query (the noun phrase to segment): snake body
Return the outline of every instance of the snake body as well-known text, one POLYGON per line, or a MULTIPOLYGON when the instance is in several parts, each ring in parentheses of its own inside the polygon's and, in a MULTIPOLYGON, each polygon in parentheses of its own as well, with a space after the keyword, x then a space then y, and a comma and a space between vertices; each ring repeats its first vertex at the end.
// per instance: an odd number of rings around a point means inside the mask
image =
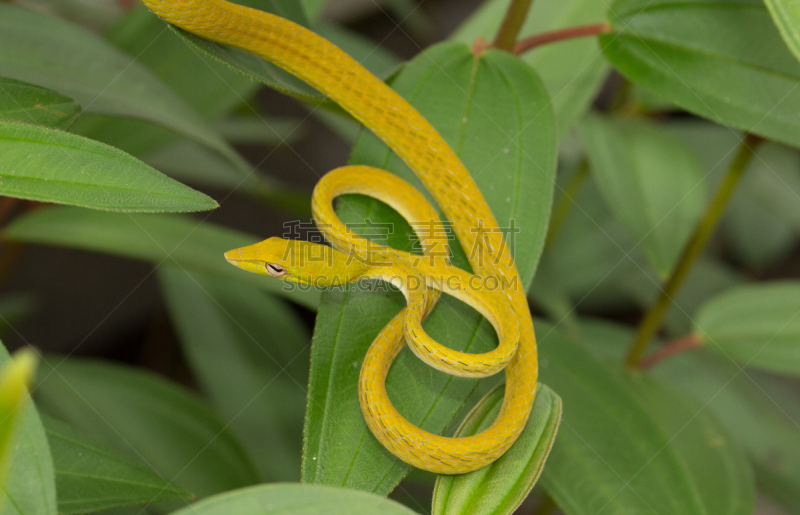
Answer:
POLYGON ((342 167, 327 174, 315 188, 312 207, 318 224, 332 246, 275 238, 226 253, 226 259, 245 270, 286 280, 323 286, 373 278, 397 282, 407 299, 407 307, 383 328, 368 350, 361 369, 359 391, 362 412, 372 433, 390 452, 415 467, 443 474, 458 474, 477 470, 496 460, 513 444, 526 424, 535 396, 538 373, 536 343, 530 314, 520 277, 492 212, 468 171, 434 127, 410 104, 343 51, 322 37, 284 18, 221 0, 142 0, 159 17, 195 35, 254 53, 295 75, 343 107, 380 138, 412 169, 439 205, 463 248, 483 250, 470 260, 474 276, 452 266, 441 251, 447 244, 444 231, 418 232, 425 256, 421 257, 372 243, 350 232, 333 212, 333 199, 347 193, 365 194, 387 203, 409 221, 442 226, 437 213, 421 193, 401 179, 387 172, 363 166, 342 167), (468 377, 483 377, 506 369, 506 390, 501 410, 492 425, 478 435, 456 438, 434 435, 411 424, 391 405, 384 382, 394 359, 406 342, 421 360, 448 373, 468 377), (498 348, 483 354, 458 353, 437 343, 420 326, 442 291, 470 304, 492 323, 499 338, 498 348), (470 285, 471 280, 492 277, 505 287, 491 291, 470 285), (411 288, 412 278, 424 286, 411 288))

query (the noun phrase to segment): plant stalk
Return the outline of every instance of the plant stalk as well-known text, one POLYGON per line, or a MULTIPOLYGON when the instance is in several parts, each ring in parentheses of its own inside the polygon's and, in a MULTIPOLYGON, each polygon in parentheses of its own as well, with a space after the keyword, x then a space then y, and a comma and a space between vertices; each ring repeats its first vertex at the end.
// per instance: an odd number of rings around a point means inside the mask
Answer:
POLYGON ((669 343, 665 345, 646 358, 641 361, 639 365, 639 369, 648 369, 673 356, 680 353, 697 348, 703 345, 703 340, 698 334, 691 334, 687 336, 669 343))
POLYGON ((512 0, 501 26, 497 33, 492 46, 498 49, 512 52, 518 35, 524 23, 533 0, 512 0))
POLYGON ((598 35, 610 32, 612 27, 606 22, 600 23, 569 27, 531 36, 516 43, 513 50, 514 55, 520 55, 534 48, 550 43, 564 40, 598 35))
POLYGON ((660 326, 667 309, 710 239, 737 185, 747 168, 759 144, 763 141, 760 137, 748 134, 742 141, 728 170, 680 257, 678 262, 668 279, 656 303, 651 306, 640 325, 626 360, 627 365, 632 368, 637 368, 649 342, 660 326))

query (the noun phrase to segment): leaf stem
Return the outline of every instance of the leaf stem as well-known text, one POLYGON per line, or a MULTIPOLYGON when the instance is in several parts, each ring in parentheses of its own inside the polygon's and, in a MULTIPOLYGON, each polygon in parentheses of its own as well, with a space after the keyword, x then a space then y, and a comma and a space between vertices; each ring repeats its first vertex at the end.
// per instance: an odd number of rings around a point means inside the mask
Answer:
POLYGON ((749 133, 742 141, 730 166, 678 261, 660 294, 659 298, 649 309, 640 325, 626 360, 627 365, 632 368, 637 368, 649 342, 660 326, 667 309, 705 247, 728 203, 739 181, 746 170, 759 144, 764 140, 749 133))
POLYGON ((555 240, 563 225, 572 206, 576 203, 575 199, 588 175, 589 168, 588 159, 584 156, 578 165, 576 170, 570 179, 554 210, 545 242, 545 248, 549 248, 555 240))
POLYGON ((703 342, 702 338, 696 334, 691 334, 687 336, 669 343, 663 346, 646 358, 641 361, 639 365, 639 369, 648 369, 653 367, 662 361, 675 355, 702 346, 703 342))
POLYGON ((492 47, 510 52, 514 49, 515 42, 525 20, 533 0, 512 0, 501 26, 497 33, 492 47))
POLYGON ((612 27, 606 22, 600 23, 569 27, 531 36, 516 43, 513 50, 514 55, 520 55, 534 48, 550 43, 564 40, 598 35, 610 32, 612 27))

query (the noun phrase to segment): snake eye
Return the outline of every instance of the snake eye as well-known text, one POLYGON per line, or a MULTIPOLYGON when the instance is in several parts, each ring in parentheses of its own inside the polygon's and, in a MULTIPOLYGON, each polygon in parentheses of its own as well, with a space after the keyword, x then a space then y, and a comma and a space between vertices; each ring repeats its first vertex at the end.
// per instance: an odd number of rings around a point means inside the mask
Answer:
POLYGON ((281 277, 287 274, 286 268, 280 265, 272 263, 265 263, 265 267, 269 274, 273 277, 281 277))

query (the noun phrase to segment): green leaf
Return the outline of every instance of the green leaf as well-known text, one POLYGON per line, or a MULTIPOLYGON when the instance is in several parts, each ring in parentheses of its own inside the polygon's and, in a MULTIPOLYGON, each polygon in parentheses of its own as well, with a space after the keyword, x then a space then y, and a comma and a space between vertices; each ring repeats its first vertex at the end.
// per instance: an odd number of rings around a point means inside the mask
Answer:
POLYGON ((302 443, 302 423, 306 401, 309 336, 302 322, 286 304, 252 286, 228 279, 209 277, 171 267, 161 267, 159 275, 174 325, 178 332, 183 350, 204 391, 208 394, 220 418, 242 442, 252 459, 264 476, 274 480, 299 480, 302 443))
MULTIPOLYGON (((255 82, 224 65, 199 53, 168 28, 167 24, 152 13, 144 5, 140 4, 128 12, 105 36, 109 41, 145 66, 201 116, 206 119, 213 120, 225 114, 251 97, 259 86, 255 82)), ((87 136, 107 143, 139 156, 167 146, 178 139, 178 135, 160 126, 118 117, 84 117, 74 129, 87 136)), ((250 174, 252 168, 243 160, 229 162, 227 167, 235 170, 241 183, 243 176, 250 174)), ((214 156, 214 161, 222 161, 221 157, 214 156)), ((259 182, 252 176, 250 182, 259 182)), ((205 154, 212 154, 207 150, 203 149, 205 154)))
POLYGON ((277 118, 271 117, 266 119, 258 115, 256 116, 233 116, 219 120, 215 125, 220 134, 230 142, 239 145, 250 144, 274 146, 293 143, 304 135, 303 120, 296 118, 277 118))
POLYGON ((695 332, 710 349, 717 351, 743 365, 766 369, 775 372, 800 376, 800 281, 775 281, 766 283, 741 286, 727 291, 713 298, 700 309, 696 316, 695 332))
MULTIPOLYGON (((797 237, 800 232, 800 177, 796 172, 800 164, 798 155, 794 150, 775 143, 768 142, 759 146, 755 157, 750 164, 727 209, 720 227, 720 232, 731 246, 736 259, 757 270, 763 270, 787 256, 795 246, 797 237)), ((718 182, 729 165, 741 141, 741 134, 728 128, 701 121, 670 122, 665 126, 691 145, 704 164, 712 184, 718 182)))
POLYGON ((230 492, 201 502, 174 513, 174 515, 261 515, 265 513, 265 509, 271 512, 289 515, 370 515, 378 513, 382 515, 412 515, 414 512, 392 500, 375 495, 350 490, 313 485, 293 484, 278 484, 276 485, 264 485, 230 492))
POLYGON ((607 58, 632 81, 650 89, 688 111, 721 123, 795 146, 800 145, 800 118, 796 115, 800 110, 800 64, 786 47, 761 0, 617 0, 609 10, 609 19, 615 31, 599 38, 607 58))
MULTIPOLYGON (((391 85, 411 102, 442 134, 470 170, 501 226, 510 227, 512 219, 519 230, 511 246, 525 289, 530 284, 542 248, 551 204, 555 159, 553 122, 544 88, 528 66, 505 52, 489 51, 477 59, 464 44, 454 42, 433 46, 405 66, 391 85)), ((303 480, 388 494, 411 468, 388 453, 368 431, 359 407, 357 385, 360 364, 373 338, 404 304, 397 292, 383 294, 349 291, 331 291, 323 293, 314 335, 303 456, 303 480)), ((475 387, 477 382, 435 372, 405 348, 395 361, 386 383, 389 393, 400 413, 416 425, 434 433, 442 433, 475 387)), ((442 299, 425 324, 434 338, 451 348, 482 353, 495 345, 494 333, 477 313, 451 298, 442 299)), ((345 223, 394 223, 389 245, 411 251, 411 230, 401 217, 379 202, 349 195, 338 200, 337 212, 345 223)), ((373 165, 396 173, 424 192, 420 182, 396 156, 371 133, 363 131, 352 153, 351 164, 373 165)), ((454 264, 466 267, 467 261, 459 247, 455 250, 454 264)))
MULTIPOLYGON (((506 454, 487 467, 467 474, 451 476, 438 476, 433 495, 432 515, 469 515, 491 514, 495 515, 512 514, 527 497, 540 475, 555 439, 562 412, 561 398, 544 384, 540 384, 528 423, 519 438, 506 454)), ((495 419, 501 407, 503 388, 497 387, 480 401, 470 413, 456 432, 455 436, 473 435, 487 428, 495 419)))
MULTIPOLYGON (((747 450, 754 469, 759 488, 784 505, 788 513, 800 511, 800 432, 797 425, 800 420, 800 403, 797 398, 796 384, 779 382, 773 377, 750 372, 742 374, 738 366, 728 366, 725 373, 715 372, 713 390, 702 393, 720 394, 709 405, 717 417, 721 419, 747 450)), ((683 386, 693 388, 692 380, 685 380, 683 386)), ((696 377, 695 380, 704 381, 706 377, 696 377)), ((703 375, 709 375, 705 366, 703 375)))
POLYGON ((795 56, 800 60, 800 4, 793 0, 765 0, 765 3, 786 44, 795 56))
MULTIPOLYGON (((285 94, 306 102, 323 105, 335 109, 335 105, 311 87, 282 69, 259 57, 239 49, 203 39, 176 27, 172 27, 177 35, 196 50, 200 50, 203 54, 214 59, 247 76, 285 94)), ((298 1, 264 0, 245 0, 238 3, 278 15, 306 27, 308 23, 303 6, 298 1)))
POLYGON ((225 261, 223 254, 229 250, 257 242, 260 238, 195 219, 174 215, 138 215, 107 213, 75 208, 50 208, 35 211, 17 218, 5 228, 4 238, 12 240, 71 247, 103 252, 140 259, 159 265, 165 262, 177 264, 195 270, 208 272, 251 283, 269 292, 281 295, 312 309, 318 302, 318 293, 312 289, 298 289, 284 290, 282 281, 243 272, 225 261))
POLYGON ((303 6, 307 17, 312 24, 313 25, 321 14, 324 8, 329 0, 300 0, 300 2, 303 6))
MULTIPOLYGON (((227 65, 251 78, 287 95, 317 107, 321 107, 345 115, 342 109, 309 85, 275 65, 259 57, 239 49, 223 45, 203 39, 173 27, 176 33, 188 43, 205 54, 227 65)), ((396 66, 397 58, 368 39, 339 27, 324 26, 314 29, 319 33, 344 50, 368 69, 379 76, 384 76, 396 66)), ((280 15, 302 25, 308 25, 305 20, 286 16, 269 8, 252 5, 280 15)), ((301 6, 296 1, 282 2, 288 5, 301 6)))
POLYGON ((757 154, 733 197, 724 221, 723 229, 731 241, 735 256, 757 270, 763 270, 789 255, 795 247, 800 230, 800 176, 797 172, 800 167, 800 156, 792 149, 773 143, 760 145, 757 154))
POLYGON ((595 180, 610 210, 630 232, 635 241, 639 242, 650 261, 663 277, 668 275, 702 213, 706 198, 704 175, 700 161, 681 140, 646 121, 622 118, 605 118, 591 114, 580 126, 580 133, 588 155, 595 180))
POLYGON ((44 86, 78 101, 86 112, 145 120, 162 126, 200 142, 234 161, 241 159, 190 107, 148 70, 133 59, 92 33, 57 18, 47 16, 6 3, 0 3, 0 58, 0 68, 6 76, 44 86))
POLYGON ((13 458, 15 445, 14 436, 29 397, 29 392, 38 362, 38 356, 30 349, 23 349, 0 366, 0 490, 4 489, 6 472, 13 458))
POLYGON ((63 129, 69 127, 80 113, 80 105, 73 100, 46 88, 4 77, 0 77, 0 122, 14 121, 63 129))
POLYGON ((92 140, 53 129, 0 121, 0 194, 25 199, 74 205, 112 211, 131 212, 165 212, 210 210, 218 206, 214 200, 162 174, 133 157, 117 149, 92 140))
POLYGON ((33 2, 25 2, 29 5, 34 5, 41 9, 46 9, 46 12, 51 12, 60 17, 81 25, 90 27, 99 33, 101 33, 123 16, 125 6, 105 0, 33 0, 33 2))
MULTIPOLYGON (((609 70, 609 66, 595 38, 581 38, 545 46, 528 52, 520 57, 538 73, 550 95, 556 119, 557 139, 561 140, 589 107, 600 88, 609 70)), ((593 0, 535 0, 520 33, 521 38, 562 28, 604 21, 606 3, 593 0)), ((507 11, 511 0, 492 0, 483 4, 451 37, 470 45, 479 36, 489 41, 493 39, 507 11)))
POLYGON ((702 405, 674 391, 672 387, 643 374, 632 374, 602 362, 546 324, 537 321, 537 333, 540 346, 541 377, 561 396, 566 407, 560 431, 543 473, 541 483, 567 515, 604 513, 611 514, 650 513, 656 510, 663 513, 732 514, 752 514, 754 507, 754 491, 751 472, 742 452, 719 423, 703 410, 702 405))
POLYGON ((62 358, 52 358, 41 365, 35 393, 37 403, 45 413, 66 422, 74 428, 153 470, 168 481, 201 497, 256 483, 260 479, 242 448, 201 400, 184 388, 146 372, 105 362, 62 358))
POLYGON ((557 285, 563 290, 565 295, 580 307, 586 309, 617 307, 623 308, 632 304, 629 292, 620 285, 634 277, 646 276, 641 267, 647 267, 646 259, 641 249, 635 245, 628 232, 610 213, 597 188, 593 177, 589 176, 575 197, 561 229, 543 254, 539 270, 529 291, 544 290, 554 290, 557 285))
POLYGON ((197 50, 225 64, 247 76, 293 98, 325 108, 336 109, 336 105, 311 87, 282 69, 259 57, 239 49, 206 40, 175 27, 172 27, 176 34, 197 50))
POLYGON ((65 515, 85 513, 118 507, 181 499, 192 499, 192 494, 171 484, 166 480, 148 469, 53 418, 42 418, 53 458, 57 491, 59 513, 65 515))
POLYGON ((226 66, 197 52, 171 30, 165 22, 152 13, 141 3, 132 9, 113 27, 105 34, 108 40, 150 70, 166 85, 183 99, 191 108, 206 119, 215 119, 227 113, 250 97, 258 88, 257 84, 226 66))
POLYGON ((242 169, 234 165, 214 152, 191 140, 184 139, 141 155, 143 161, 167 175, 181 181, 202 186, 222 189, 224 192, 233 191, 256 196, 262 193, 268 194, 269 190, 264 182, 256 173, 245 175, 242 169))
MULTIPOLYGON (((672 299, 663 323, 664 330, 669 335, 675 337, 683 336, 692 330, 694 323, 694 317, 697 311, 704 303, 717 294, 744 282, 745 277, 726 264, 714 260, 701 258, 694 266, 680 291, 672 299)), ((633 274, 626 280, 621 281, 620 288, 628 292, 642 310, 649 308, 657 299, 661 292, 661 283, 657 275, 653 273, 648 276, 641 277, 645 274, 633 274)))
POLYGON ((13 364, 4 346, 0 343, 0 369, 10 371, 14 378, 6 376, 6 380, 11 379, 10 383, 0 379, 0 398, 0 420, 0 440, 0 449, 5 449, 12 437, 13 450, 10 456, 3 456, 6 451, 0 450, 1 465, 10 466, 7 470, 3 470, 4 478, 0 478, 0 511, 5 515, 56 515, 56 489, 51 455, 44 429, 33 402, 25 402, 24 407, 19 408, 19 401, 28 396, 23 384, 29 381, 23 377, 34 374, 35 360, 29 352, 21 356, 15 355, 13 364), (8 415, 11 410, 19 414, 13 416, 8 415))
MULTIPOLYGON (((652 372, 659 378, 672 383, 694 398, 718 419, 744 448, 752 464, 759 487, 780 501, 793 513, 800 509, 800 433, 797 429, 800 418, 800 403, 797 399, 795 385, 778 383, 753 371, 744 370, 726 358, 699 349, 690 353, 682 353, 660 363, 652 372)), ((617 361, 622 360, 634 336, 632 328, 603 321, 584 321, 581 325, 582 341, 591 351, 608 356, 617 361)))

